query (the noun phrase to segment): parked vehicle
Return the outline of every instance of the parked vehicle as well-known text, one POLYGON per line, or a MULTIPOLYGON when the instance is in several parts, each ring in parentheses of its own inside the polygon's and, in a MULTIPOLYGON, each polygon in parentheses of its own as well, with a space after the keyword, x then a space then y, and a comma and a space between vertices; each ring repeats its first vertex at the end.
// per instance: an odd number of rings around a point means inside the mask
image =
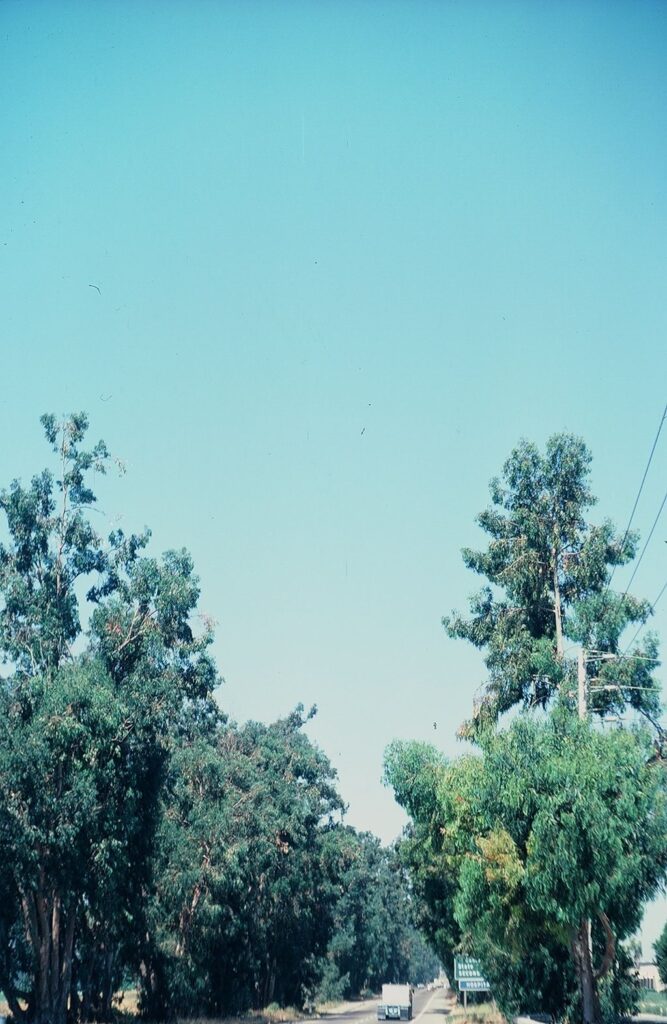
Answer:
POLYGON ((412 1020, 412 987, 407 984, 384 984, 382 988, 382 996, 377 1008, 377 1020, 412 1020))

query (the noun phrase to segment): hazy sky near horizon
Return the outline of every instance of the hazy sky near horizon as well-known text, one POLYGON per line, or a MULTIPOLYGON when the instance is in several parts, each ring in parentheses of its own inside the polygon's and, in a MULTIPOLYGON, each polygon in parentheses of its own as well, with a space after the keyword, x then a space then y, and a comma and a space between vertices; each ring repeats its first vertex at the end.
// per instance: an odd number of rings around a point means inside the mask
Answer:
MULTIPOLYGON (((488 502, 488 483, 522 435, 542 442, 559 429, 582 434, 594 453, 595 516, 626 524, 667 397, 665 344, 667 244, 667 5, 659 2, 344 2, 122 2, 25 2, 0 2, 0 288, 3 316, 0 482, 28 475, 45 463, 38 418, 43 411, 88 410, 92 427, 127 464, 124 478, 103 483, 100 526, 152 527, 155 550, 184 545, 192 551, 202 583, 201 608, 218 622, 216 653, 224 681, 219 700, 233 718, 272 720, 302 702, 320 709, 308 732, 331 756, 353 824, 393 839, 404 819, 380 783, 383 748, 394 737, 429 739, 451 756, 461 751, 453 736, 485 674, 477 655, 445 637, 440 616, 465 605, 478 583, 461 564, 460 547, 483 542, 473 518, 488 502)), ((653 600, 667 578, 667 516, 660 521, 632 588, 653 600)), ((634 522, 645 538, 662 501, 667 473, 667 429, 659 444, 634 522)), ((667 595, 657 609, 654 626, 667 639, 667 595)), ((651 942, 667 916, 664 902, 648 924, 651 942)))

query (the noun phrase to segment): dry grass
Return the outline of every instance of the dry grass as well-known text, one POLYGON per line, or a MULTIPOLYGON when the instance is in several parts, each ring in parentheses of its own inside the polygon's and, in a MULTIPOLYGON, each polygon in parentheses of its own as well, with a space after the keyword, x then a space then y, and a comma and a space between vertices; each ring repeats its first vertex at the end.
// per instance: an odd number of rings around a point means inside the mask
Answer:
POLYGON ((461 1004, 453 1003, 447 1018, 454 1024, 507 1024, 506 1018, 500 1012, 495 1003, 491 1002, 483 1002, 485 1003, 473 1004, 469 1004, 466 1012, 461 1004))
POLYGON ((380 998, 378 994, 374 996, 366 996, 353 999, 342 1002, 340 1001, 317 1004, 315 1011, 315 1015, 319 1017, 325 1017, 328 1015, 337 1015, 365 1008, 366 1004, 370 1005, 375 1011, 375 1007, 380 998))
POLYGON ((240 1016, 226 1017, 221 1019, 178 1017, 177 1024, 284 1024, 295 1021, 313 1021, 314 1018, 341 1013, 358 1008, 363 1004, 364 1000, 318 1004, 313 1015, 292 1007, 280 1007, 275 1004, 269 1006, 260 1011, 250 1011, 240 1016))
MULTIPOLYGON (((177 1024, 285 1024, 285 1022, 303 1019, 307 1019, 308 1015, 292 1008, 282 1008, 274 1005, 257 1012, 249 1012, 240 1016, 232 1016, 219 1019, 192 1017, 185 1015, 177 1017, 177 1024)), ((130 1017, 138 1015, 138 993, 134 990, 126 990, 117 994, 114 998, 114 1008, 124 1015, 130 1017)))
POLYGON ((137 989, 122 990, 114 995, 113 1000, 113 1005, 114 1009, 118 1010, 123 1014, 134 1016, 138 1014, 139 1010, 138 1004, 139 1000, 139 995, 137 989))
POLYGON ((219 1018, 204 1018, 178 1017, 177 1024, 284 1024, 284 1022, 307 1019, 307 1015, 290 1008, 269 1008, 261 1012, 249 1013, 242 1016, 219 1018))
MULTIPOLYGON (((260 1013, 249 1013, 239 1017, 229 1017, 219 1020, 208 1018, 200 1018, 178 1017, 178 1024, 284 1024, 284 1022, 308 1018, 305 1014, 290 1008, 270 1007, 260 1013)), ((126 1016, 130 1018, 138 1015, 138 993, 133 990, 127 990, 114 997, 114 1007, 120 1014, 121 1019, 126 1016)), ((7 1003, 0 993, 0 1016, 9 1016, 10 1011, 7 1003)))
POLYGON ((307 1020, 309 1016, 301 1011, 290 1007, 280 1007, 272 1005, 263 1010, 255 1012, 249 1012, 240 1016, 232 1016, 219 1019, 213 1018, 195 1018, 183 1016, 177 1017, 177 1024, 285 1024, 285 1022, 300 1020, 307 1020))
MULTIPOLYGON (((178 1017, 178 1024, 283 1024, 287 1022, 312 1019, 312 1016, 294 1008, 282 1008, 274 1004, 259 1012, 249 1012, 241 1016, 224 1018, 219 1020, 207 1018, 178 1017)), ((120 992, 114 997, 113 1004, 120 1017, 134 1017, 138 1015, 138 992, 134 989, 128 989, 120 992)), ((323 1016, 358 1007, 359 1002, 337 1003, 323 1004, 316 1009, 316 1016, 323 1016)), ((0 992, 0 1016, 9 1016, 9 1006, 0 992)))

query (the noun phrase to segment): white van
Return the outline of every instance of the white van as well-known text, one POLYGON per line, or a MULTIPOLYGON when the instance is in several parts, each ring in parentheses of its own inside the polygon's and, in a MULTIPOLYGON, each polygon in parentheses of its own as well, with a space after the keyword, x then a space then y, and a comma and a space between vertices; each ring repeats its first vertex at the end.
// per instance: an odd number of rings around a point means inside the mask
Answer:
POLYGON ((412 1020, 412 987, 407 984, 384 984, 382 988, 382 996, 377 1008, 377 1020, 412 1020))

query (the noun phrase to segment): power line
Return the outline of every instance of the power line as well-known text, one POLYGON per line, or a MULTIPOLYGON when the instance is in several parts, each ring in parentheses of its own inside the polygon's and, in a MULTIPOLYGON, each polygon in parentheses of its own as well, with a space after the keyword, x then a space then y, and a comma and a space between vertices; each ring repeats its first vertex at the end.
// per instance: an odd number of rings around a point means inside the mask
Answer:
MULTIPOLYGON (((659 438, 664 424, 667 417, 667 403, 666 403, 653 443, 648 460, 630 516, 623 537, 621 544, 621 552, 622 552, 630 530, 631 526, 643 489, 659 438)), ((607 587, 607 591, 611 585, 616 568, 614 565, 607 587)))
MULTIPOLYGON (((632 645, 633 645, 640 633, 644 628, 648 620, 647 620, 640 625, 635 634, 623 653, 624 656, 632 645)), ((651 610, 654 611, 656 606, 667 588, 667 580, 663 585, 658 595, 651 605, 651 610)))
POLYGON ((661 504, 650 531, 634 569, 630 579, 622 596, 621 601, 624 599, 627 594, 645 553, 654 531, 665 505, 667 502, 667 491, 666 491, 661 504))

